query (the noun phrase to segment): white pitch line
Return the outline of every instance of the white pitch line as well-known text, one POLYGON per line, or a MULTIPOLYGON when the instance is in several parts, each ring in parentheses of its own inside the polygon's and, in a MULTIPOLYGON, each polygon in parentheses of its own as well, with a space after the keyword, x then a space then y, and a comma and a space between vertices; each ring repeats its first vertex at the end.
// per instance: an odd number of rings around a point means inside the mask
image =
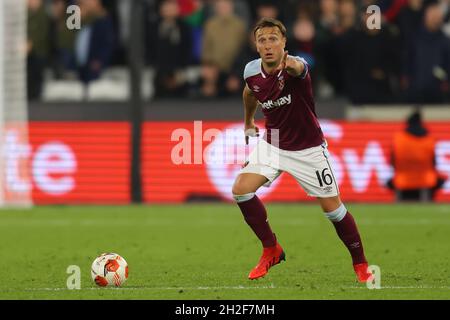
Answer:
MULTIPOLYGON (((167 290, 199 290, 197 291, 206 290, 248 290, 271 289, 298 289, 298 287, 278 287, 273 285, 267 286, 256 286, 252 287, 244 286, 224 286, 210 287, 206 286, 192 287, 122 287, 118 288, 112 287, 93 287, 83 288, 79 291, 88 290, 95 290, 93 291, 102 290, 115 290, 119 291, 128 290, 132 291, 135 290, 150 290, 154 291, 167 290)), ((400 289, 400 290, 437 289, 450 290, 450 286, 381 286, 381 288, 374 290, 379 290, 386 289, 395 290, 400 289)), ((72 291, 76 292, 78 290, 70 290, 66 288, 27 288, 23 291, 72 291)), ((334 289, 361 289, 368 290, 367 286, 360 286, 336 287, 334 289)), ((314 289, 330 289, 330 287, 317 287, 314 289)), ((16 291, 22 291, 20 290, 13 290, 16 291)))
MULTIPOLYGON (((450 286, 381 286, 380 289, 441 289, 450 290, 450 286)), ((352 287, 341 287, 344 289, 366 289, 368 288, 364 286, 360 287, 354 286, 350 286, 352 287)))
MULTIPOLYGON (((268 286, 256 286, 252 287, 240 286, 227 286, 209 287, 205 286, 195 287, 118 287, 120 288, 112 287, 94 287, 82 288, 79 290, 241 290, 264 289, 271 289, 292 288, 290 287, 276 287, 273 285, 268 286)), ((76 292, 78 290, 70 290, 67 288, 26 288, 25 291, 72 291, 76 292)))
MULTIPOLYGON (((226 286, 222 287, 152 287, 144 288, 122 287, 118 288, 112 287, 91 288, 93 287, 85 288, 81 288, 80 291, 85 290, 91 290, 95 291, 100 290, 110 290, 114 291, 131 290, 129 291, 138 290, 150 290, 155 291, 166 290, 170 291, 171 290, 200 290, 198 291, 207 290, 247 290, 270 289, 294 289, 294 287, 280 287, 268 286, 250 287, 238 286, 234 287, 230 286, 226 286)), ((78 291, 76 290, 70 290, 66 288, 28 288, 24 291, 78 291)))

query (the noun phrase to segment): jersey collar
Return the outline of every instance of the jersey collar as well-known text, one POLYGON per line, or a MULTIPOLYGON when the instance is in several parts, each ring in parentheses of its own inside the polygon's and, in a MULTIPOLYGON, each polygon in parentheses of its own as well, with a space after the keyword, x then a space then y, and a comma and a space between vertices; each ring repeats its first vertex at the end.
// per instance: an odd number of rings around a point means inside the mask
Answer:
MULTIPOLYGON (((260 66, 261 70, 261 74, 263 78, 265 78, 273 76, 273 74, 270 74, 265 71, 263 66, 262 59, 261 60, 260 66)), ((277 75, 278 78, 281 74, 282 74, 283 70, 280 70, 277 75)))

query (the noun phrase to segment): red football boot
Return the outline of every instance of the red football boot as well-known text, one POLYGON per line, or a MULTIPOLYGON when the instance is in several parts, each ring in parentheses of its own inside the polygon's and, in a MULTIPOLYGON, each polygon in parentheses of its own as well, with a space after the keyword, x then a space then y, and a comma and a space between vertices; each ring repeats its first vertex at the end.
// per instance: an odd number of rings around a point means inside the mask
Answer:
POLYGON ((281 260, 285 261, 285 253, 280 245, 277 243, 275 246, 266 248, 263 249, 263 253, 257 265, 249 274, 248 279, 253 280, 265 276, 270 268, 275 265, 281 262, 281 260))
POLYGON ((368 269, 368 264, 366 263, 359 263, 361 264, 357 264, 353 265, 354 270, 357 276, 359 282, 364 283, 369 282, 373 280, 373 276, 368 269))

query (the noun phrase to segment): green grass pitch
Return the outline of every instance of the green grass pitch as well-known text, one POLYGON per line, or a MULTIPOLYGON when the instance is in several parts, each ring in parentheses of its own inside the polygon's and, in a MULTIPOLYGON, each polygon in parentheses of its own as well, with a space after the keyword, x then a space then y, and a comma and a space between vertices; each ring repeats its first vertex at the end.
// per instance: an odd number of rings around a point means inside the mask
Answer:
POLYGON ((286 252, 287 261, 275 266, 265 278, 254 281, 247 280, 248 272, 257 262, 261 253, 260 244, 244 221, 237 207, 231 204, 194 204, 179 206, 46 206, 17 210, 0 210, 1 263, 3 276, 0 285, 0 299, 269 299, 450 299, 450 206, 413 204, 391 205, 347 205, 358 223, 369 263, 381 267, 381 289, 370 290, 356 282, 348 252, 338 238, 331 224, 323 215, 317 205, 295 204, 273 204, 267 206, 271 224, 286 252), (90 276, 90 267, 94 258, 103 251, 120 253, 129 263, 130 277, 122 288, 100 288, 93 283, 90 276), (66 286, 68 265, 78 265, 81 270, 81 290, 68 290, 66 286))

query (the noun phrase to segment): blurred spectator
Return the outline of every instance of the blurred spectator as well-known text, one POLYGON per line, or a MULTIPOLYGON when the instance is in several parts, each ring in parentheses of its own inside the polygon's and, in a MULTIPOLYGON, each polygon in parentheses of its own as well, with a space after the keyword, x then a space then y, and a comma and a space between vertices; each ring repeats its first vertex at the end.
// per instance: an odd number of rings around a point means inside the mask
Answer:
POLYGON ((182 75, 182 71, 188 64, 190 60, 191 50, 191 35, 189 27, 180 17, 179 5, 176 0, 164 0, 159 7, 160 17, 155 24, 149 25, 149 32, 150 38, 148 42, 149 61, 154 67, 156 72, 155 79, 155 92, 157 96, 178 95, 183 95, 186 85, 182 75))
POLYGON ((442 8, 444 13, 445 18, 444 20, 443 31, 450 39, 450 0, 442 0, 441 3, 442 8))
POLYGON ((338 27, 338 1, 336 0, 320 0, 320 15, 318 20, 318 25, 327 30, 331 31, 338 27))
POLYGON ((404 85, 407 90, 408 98, 409 102, 424 103, 442 103, 449 100, 450 50, 450 39, 445 35, 441 29, 443 24, 444 15, 442 9, 439 4, 431 4, 425 8, 423 23, 415 37, 415 41, 410 46, 405 63, 405 68, 404 85))
POLYGON ((40 98, 43 84, 43 75, 46 64, 49 57, 50 47, 49 35, 50 19, 45 10, 42 0, 27 0, 28 10, 27 33, 27 95, 29 100, 34 100, 40 98))
MULTIPOLYGON (((318 68, 325 68, 324 72, 332 87, 335 95, 347 95, 345 77, 347 57, 344 52, 347 50, 340 50, 347 45, 347 34, 355 28, 358 9, 354 0, 339 0, 337 5, 338 23, 330 26, 328 30, 331 38, 328 43, 323 41, 327 39, 318 38, 318 50, 320 50, 319 59, 323 56, 323 65, 321 64, 318 68)), ((332 3, 327 3, 325 0, 325 3, 321 5, 321 12, 325 11, 330 15, 335 10, 332 3)))
POLYGON ((76 34, 76 30, 69 30, 66 25, 66 9, 68 4, 66 0, 52 0, 51 7, 51 35, 50 35, 52 51, 52 61, 51 65, 56 79, 64 78, 67 71, 75 69, 74 50, 74 43, 76 34))
POLYGON ((279 15, 280 15, 279 9, 275 2, 273 1, 260 1, 262 2, 258 4, 256 8, 256 17, 255 22, 259 21, 261 18, 265 18, 280 19, 279 15))
POLYGON ((398 33, 397 29, 387 24, 383 24, 381 29, 368 29, 366 20, 370 17, 365 10, 361 14, 361 20, 359 26, 346 32, 343 36, 340 45, 341 58, 344 63, 344 77, 346 92, 352 103, 357 104, 380 103, 388 103, 394 101, 394 94, 392 84, 399 72, 398 69, 399 64, 398 33))
POLYGON ((81 29, 77 34, 75 42, 75 55, 80 78, 85 83, 99 78, 103 70, 110 64, 115 46, 115 38, 113 22, 110 16, 103 6, 101 0, 78 0, 81 12, 82 25, 81 29))
POLYGON ((358 13, 359 11, 356 5, 354 0, 340 0, 338 9, 339 15, 339 29, 337 32, 340 34, 344 33, 355 27, 357 23, 358 13))
MULTIPOLYGON (((402 8, 402 9, 398 15, 396 21, 397 26, 399 27, 401 39, 401 57, 403 62, 407 61, 408 56, 410 48, 412 47, 419 29, 422 23, 423 15, 423 0, 409 0, 406 6, 402 8)), ((408 80, 406 77, 406 65, 407 64, 403 63, 402 68, 402 73, 403 75, 400 80, 402 89, 406 89, 408 85, 408 80)))
POLYGON ((202 46, 201 42, 203 33, 203 26, 205 18, 205 13, 203 1, 199 0, 190 0, 181 2, 190 2, 189 11, 185 10, 183 17, 185 22, 190 26, 192 43, 191 50, 192 64, 199 64, 201 60, 201 56, 202 46))
POLYGON ((415 35, 421 24, 423 15, 423 9, 422 11, 423 4, 423 0, 408 0, 407 4, 399 13, 395 22, 399 28, 404 42, 409 43, 413 40, 415 35))
MULTIPOLYGON (((127 51, 129 44, 131 33, 131 19, 133 2, 128 0, 117 0, 116 4, 115 13, 115 19, 116 28, 115 33, 116 45, 115 52, 116 50, 115 59, 113 59, 113 63, 121 64, 125 64, 128 60, 127 51)), ((153 9, 147 1, 143 1, 143 10, 142 15, 145 17, 148 12, 153 9)))
MULTIPOLYGON (((187 92, 209 97, 239 94, 243 86, 242 71, 247 62, 258 57, 253 44, 252 25, 262 17, 280 18, 289 27, 287 48, 292 55, 300 55, 310 63, 315 93, 322 98, 344 95, 356 104, 390 102, 444 103, 450 101, 449 73, 450 69, 450 0, 212 0, 143 0, 146 25, 147 60, 157 68, 155 82, 157 95, 184 95, 186 87, 201 79, 200 88, 187 92), (381 30, 367 30, 357 13, 371 4, 379 5, 385 19, 398 25, 400 39, 392 25, 384 23, 381 30)), ((28 0, 28 47, 27 66, 29 99, 37 99, 41 94, 45 67, 50 66, 56 79, 72 77, 71 70, 78 71, 79 78, 85 83, 100 77, 102 70, 113 64, 126 63, 130 26, 131 0, 28 0), (82 16, 82 29, 78 31, 66 29, 66 7, 71 4, 80 4, 82 16)))
MULTIPOLYGON (((305 14, 309 15, 311 17, 316 17, 317 6, 318 0, 280 0, 276 2, 280 10, 279 18, 286 26, 293 26, 293 25, 297 19, 299 12, 305 14)), ((287 31, 288 32, 287 37, 291 36, 290 31, 291 33, 291 28, 289 27, 287 31)))
POLYGON ((336 38, 341 32, 339 23, 338 4, 338 0, 320 0, 319 15, 315 26, 316 32, 315 43, 314 43, 317 62, 315 72, 318 77, 319 95, 330 95, 342 93, 343 85, 343 81, 341 81, 342 71, 341 65, 337 59, 338 55, 336 38), (325 88, 326 87, 329 93, 322 94, 321 88, 325 88))
POLYGON ((380 6, 380 2, 388 2, 387 6, 388 7, 383 10, 383 15, 387 22, 391 23, 395 21, 397 17, 404 7, 408 4, 409 0, 392 0, 388 1, 381 1, 377 2, 380 6))
POLYGON ((315 57, 313 51, 314 47, 315 31, 315 27, 309 15, 303 14, 300 12, 298 16, 293 25, 292 32, 292 38, 288 40, 288 45, 289 51, 291 55, 303 57, 307 61, 311 68, 311 70, 314 70, 315 64, 315 57))
POLYGON ((178 5, 179 9, 179 13, 181 17, 183 17, 190 16, 196 9, 197 4, 195 3, 198 1, 190 0, 177 0, 178 5))
POLYGON ((389 188, 396 191, 398 200, 432 200, 437 190, 443 186, 445 179, 439 175, 436 169, 435 150, 435 140, 429 134, 422 122, 421 112, 415 111, 407 120, 407 126, 405 130, 395 134, 393 142, 392 157, 391 161, 394 169, 394 176, 387 184, 389 188))
MULTIPOLYGON (((251 12, 248 0, 231 0, 233 3, 233 13, 244 23, 246 28, 249 29, 251 26, 252 21, 251 12)), ((215 8, 217 0, 202 0, 205 4, 205 19, 208 20, 216 14, 216 10, 215 8)))
POLYGON ((203 82, 201 91, 204 97, 211 97, 236 93, 242 88, 240 86, 241 80, 230 73, 233 65, 244 44, 246 33, 245 23, 238 17, 234 13, 233 0, 217 0, 215 3, 215 10, 216 14, 207 21, 204 28, 202 59, 202 76, 203 82))
POLYGON ((232 0, 234 5, 234 11, 235 15, 241 19, 245 24, 246 29, 247 29, 251 28, 252 20, 251 12, 247 0, 232 0))

